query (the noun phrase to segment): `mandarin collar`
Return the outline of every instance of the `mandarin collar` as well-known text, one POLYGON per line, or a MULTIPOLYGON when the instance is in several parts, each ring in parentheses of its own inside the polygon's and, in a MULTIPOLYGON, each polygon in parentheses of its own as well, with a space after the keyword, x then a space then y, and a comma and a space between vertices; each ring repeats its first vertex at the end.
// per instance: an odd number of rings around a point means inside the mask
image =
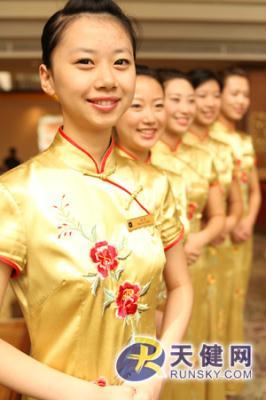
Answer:
POLYGON ((114 151, 114 147, 115 147, 113 138, 112 137, 111 142, 102 159, 100 165, 97 165, 97 163, 91 154, 76 142, 64 132, 62 128, 59 128, 56 135, 53 143, 50 148, 57 158, 58 158, 62 161, 72 169, 80 171, 85 174, 96 176, 111 175, 115 171, 116 167, 116 159, 114 151))
POLYGON ((174 148, 169 145, 169 144, 164 141, 165 140, 160 139, 158 143, 159 143, 162 148, 167 150, 167 152, 170 152, 172 154, 177 154, 178 151, 181 143, 182 143, 182 137, 181 139, 174 148))
POLYGON ((116 144, 116 148, 119 154, 125 158, 126 158, 137 161, 142 162, 146 164, 150 164, 151 162, 151 152, 149 152, 149 154, 146 160, 144 161, 141 160, 127 149, 123 146, 117 143, 116 144))
POLYGON ((203 142, 197 135, 190 131, 188 131, 183 135, 182 142, 189 145, 193 146, 197 146, 202 145, 203 142))

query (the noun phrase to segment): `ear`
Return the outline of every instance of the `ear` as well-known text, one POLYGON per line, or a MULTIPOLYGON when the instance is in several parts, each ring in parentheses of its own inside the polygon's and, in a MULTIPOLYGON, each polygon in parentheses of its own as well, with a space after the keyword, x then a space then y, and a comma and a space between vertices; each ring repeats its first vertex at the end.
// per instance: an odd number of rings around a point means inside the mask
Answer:
POLYGON ((46 67, 46 65, 42 64, 41 64, 39 68, 39 74, 42 88, 45 93, 51 96, 55 96, 54 82, 53 79, 52 75, 51 70, 46 67))

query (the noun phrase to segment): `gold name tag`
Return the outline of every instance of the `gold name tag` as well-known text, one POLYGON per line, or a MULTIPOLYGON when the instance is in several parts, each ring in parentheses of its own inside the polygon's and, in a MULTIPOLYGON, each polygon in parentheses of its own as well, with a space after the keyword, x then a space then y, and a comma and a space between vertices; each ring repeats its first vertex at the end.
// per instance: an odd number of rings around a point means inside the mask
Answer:
POLYGON ((144 216, 143 216, 135 218, 128 220, 128 230, 131 231, 141 228, 149 226, 154 225, 154 219, 153 215, 146 215, 144 216))

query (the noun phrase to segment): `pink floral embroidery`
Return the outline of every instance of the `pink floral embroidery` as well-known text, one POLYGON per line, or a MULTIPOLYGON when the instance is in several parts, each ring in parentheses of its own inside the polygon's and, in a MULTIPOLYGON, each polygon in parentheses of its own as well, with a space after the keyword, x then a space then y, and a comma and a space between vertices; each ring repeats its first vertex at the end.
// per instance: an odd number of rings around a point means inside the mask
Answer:
POLYGON ((138 309, 138 302, 140 295, 140 286, 135 284, 132 284, 128 282, 126 282, 122 285, 120 285, 118 294, 116 299, 116 303, 118 308, 117 310, 117 314, 120 318, 124 318, 128 316, 128 315, 132 315, 136 313, 138 309))
POLYGON ((243 171, 241 174, 241 182, 245 184, 248 183, 248 175, 246 171, 243 171))
POLYGON ((198 205, 194 202, 190 202, 188 205, 187 216, 189 220, 192 220, 196 211, 198 207, 198 205))
POLYGON ((100 241, 102 242, 97 242, 94 247, 90 250, 90 256, 93 262, 97 264, 97 269, 102 278, 105 278, 109 275, 109 271, 112 271, 116 269, 118 265, 118 259, 117 261, 118 253, 116 249, 116 248, 108 244, 107 241, 100 241))
MULTIPOLYGON (((131 252, 127 248, 127 239, 124 238, 114 246, 109 244, 107 240, 99 240, 97 233, 97 227, 96 225, 89 229, 85 228, 72 214, 70 209, 70 205, 64 193, 58 205, 53 205, 57 212, 59 223, 57 227, 59 232, 58 237, 60 239, 72 238, 74 233, 77 233, 90 243, 89 256, 93 266, 83 277, 89 280, 92 295, 96 296, 98 289, 102 286, 104 296, 103 307, 103 311, 112 306, 117 317, 124 320, 125 324, 131 326, 132 334, 136 334, 136 326, 141 316, 141 314, 149 309, 148 304, 141 303, 140 298, 148 293, 151 283, 151 281, 142 286, 127 281, 122 284, 119 283, 124 271, 123 262, 130 256, 131 252)), ((101 386, 105 386, 106 382, 104 378, 99 378, 96 383, 101 386)))

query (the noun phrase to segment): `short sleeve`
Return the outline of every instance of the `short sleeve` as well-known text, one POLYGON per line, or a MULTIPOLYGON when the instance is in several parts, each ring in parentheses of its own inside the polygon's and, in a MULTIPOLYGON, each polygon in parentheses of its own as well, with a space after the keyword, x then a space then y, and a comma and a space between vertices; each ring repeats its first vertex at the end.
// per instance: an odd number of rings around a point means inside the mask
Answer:
POLYGON ((209 184, 210 186, 214 186, 219 185, 219 178, 217 169, 215 165, 215 164, 214 160, 212 163, 210 177, 209 184))
POLYGON ((161 203, 161 205, 156 225, 160 232, 165 251, 172 247, 175 244, 182 240, 183 236, 184 229, 180 219, 177 212, 175 201, 170 185, 166 177, 166 184, 164 194, 161 203))
POLYGON ((0 261, 10 266, 13 270, 12 277, 18 276, 24 268, 26 263, 26 252, 25 235, 22 223, 22 218, 21 213, 13 197, 6 187, 0 183, 0 216, 1 220, 0 231, 0 261))

